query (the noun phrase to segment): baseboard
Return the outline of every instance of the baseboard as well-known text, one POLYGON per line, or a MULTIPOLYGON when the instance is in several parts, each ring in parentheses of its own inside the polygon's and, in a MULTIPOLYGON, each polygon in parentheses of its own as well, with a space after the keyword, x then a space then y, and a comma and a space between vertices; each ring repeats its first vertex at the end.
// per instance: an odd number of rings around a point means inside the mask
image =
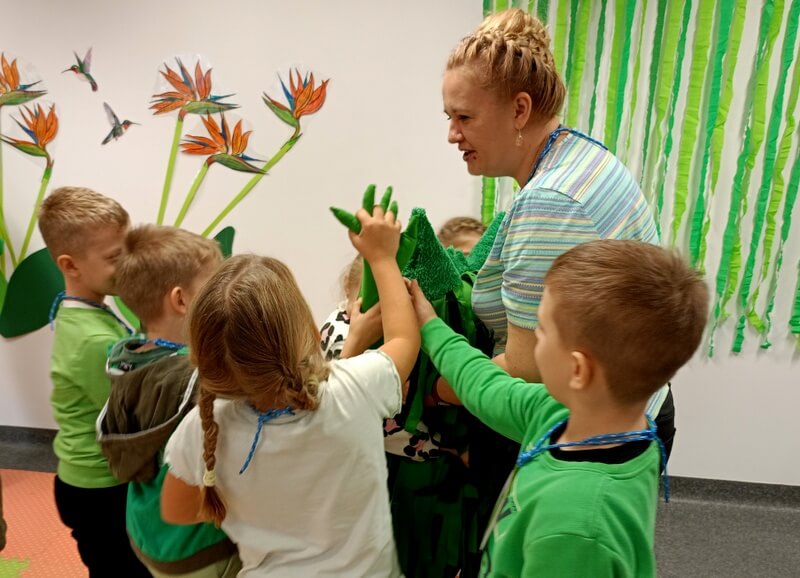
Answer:
MULTIPOLYGON (((728 502, 738 505, 750 505, 766 507, 779 507, 800 508, 800 486, 733 481, 677 476, 669 476, 671 499, 728 502)), ((5 426, 0 426, 0 443, 51 448, 56 429, 5 426)))
POLYGON ((7 426, 0 426, 0 442, 6 442, 11 443, 16 442, 34 444, 51 445, 57 432, 57 429, 7 426))
POLYGON ((739 505, 750 505, 764 507, 784 507, 800 509, 800 486, 734 481, 675 476, 670 476, 670 491, 672 499, 724 502, 739 505))

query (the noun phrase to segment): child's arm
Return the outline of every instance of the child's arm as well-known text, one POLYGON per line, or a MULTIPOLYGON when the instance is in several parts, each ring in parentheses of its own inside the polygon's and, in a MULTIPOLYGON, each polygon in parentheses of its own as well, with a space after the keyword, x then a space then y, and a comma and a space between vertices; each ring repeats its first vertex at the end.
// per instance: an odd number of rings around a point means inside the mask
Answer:
POLYGON ((171 524, 186 525, 210 521, 210 519, 201 515, 202 496, 201 488, 188 484, 168 472, 164 480, 161 495, 161 514, 164 521, 171 524))
POLYGON ((354 246, 369 263, 377 286, 381 307, 384 342, 380 349, 392 359, 396 367, 401 382, 405 382, 413 368, 419 351, 420 337, 413 306, 396 260, 400 236, 400 224, 395 219, 394 213, 390 211, 385 214, 379 206, 375 206, 372 216, 363 209, 358 210, 357 216, 362 226, 361 232, 357 235, 351 231, 350 238, 354 246))
POLYGON ((492 429, 516 441, 521 442, 535 413, 542 404, 551 399, 542 385, 527 383, 520 379, 511 377, 483 353, 469 345, 466 339, 453 331, 437 318, 433 308, 424 296, 417 282, 412 282, 411 292, 418 321, 422 326, 422 341, 424 349, 458 398, 467 409, 492 429))

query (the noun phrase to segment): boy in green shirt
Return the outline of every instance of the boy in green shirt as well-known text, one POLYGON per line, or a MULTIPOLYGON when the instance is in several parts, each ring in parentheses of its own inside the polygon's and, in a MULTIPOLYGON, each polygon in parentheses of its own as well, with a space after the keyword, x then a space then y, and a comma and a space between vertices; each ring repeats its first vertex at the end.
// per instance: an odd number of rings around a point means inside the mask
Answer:
POLYGON ((707 315, 708 291, 702 279, 675 254, 641 242, 602 240, 579 245, 558 257, 546 275, 544 295, 539 310, 535 357, 545 385, 531 384, 512 377, 438 320, 415 282, 410 288, 422 331, 423 347, 464 406, 490 427, 523 445, 517 464, 499 498, 486 535, 480 576, 639 577, 656 575, 653 545, 659 474, 665 450, 644 410, 649 397, 690 359, 700 343, 707 315))
POLYGON ((135 552, 155 577, 178 576, 196 578, 234 577, 241 567, 235 546, 222 531, 210 524, 174 525, 162 521, 160 506, 161 488, 168 469, 162 458, 165 445, 174 430, 195 403, 196 372, 189 364, 185 339, 185 318, 194 295, 221 264, 222 258, 217 242, 174 227, 143 225, 132 230, 126 237, 125 250, 117 266, 116 278, 120 297, 143 323, 147 333, 118 341, 109 355, 108 370, 113 384, 110 397, 98 420, 98 438, 114 475, 129 484, 127 504, 127 530, 135 552))
POLYGON ((150 576, 130 548, 124 526, 126 489, 112 474, 96 440, 95 422, 109 395, 110 383, 105 374, 105 361, 109 347, 131 331, 103 302, 106 296, 114 293, 113 276, 129 224, 128 214, 116 201, 86 188, 62 187, 53 191, 41 206, 38 222, 43 239, 53 259, 64 277, 65 291, 54 304, 54 339, 51 359, 52 407, 59 430, 54 441, 54 451, 59 460, 55 485, 55 500, 62 522, 71 529, 81 557, 91 576, 150 576))

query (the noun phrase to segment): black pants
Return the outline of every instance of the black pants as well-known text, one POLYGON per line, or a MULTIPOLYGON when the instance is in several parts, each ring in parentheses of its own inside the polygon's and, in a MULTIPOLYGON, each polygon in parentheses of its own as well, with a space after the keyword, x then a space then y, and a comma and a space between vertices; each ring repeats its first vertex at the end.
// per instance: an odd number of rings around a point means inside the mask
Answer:
POLYGON ((127 484, 106 488, 88 489, 76 487, 65 483, 55 476, 55 500, 61 520, 70 529, 73 537, 76 541, 81 559, 89 570, 90 578, 150 578, 150 574, 132 551, 126 529, 126 510, 127 484))

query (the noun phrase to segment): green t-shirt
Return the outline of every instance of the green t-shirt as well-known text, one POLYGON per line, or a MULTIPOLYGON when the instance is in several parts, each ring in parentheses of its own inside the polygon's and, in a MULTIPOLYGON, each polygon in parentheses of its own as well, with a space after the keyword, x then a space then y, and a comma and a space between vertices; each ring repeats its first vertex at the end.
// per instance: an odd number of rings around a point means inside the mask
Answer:
POLYGON ((109 347, 128 333, 114 317, 104 310, 71 302, 62 304, 56 316, 54 338, 51 360, 51 376, 53 387, 51 402, 55 420, 59 427, 53 446, 59 461, 57 473, 62 481, 73 486, 83 488, 99 488, 115 486, 121 483, 112 476, 107 462, 96 440, 96 420, 110 393, 110 382, 104 370, 109 347))
MULTIPOLYGON (((576 577, 593 576, 614 577, 655 576, 655 560, 653 551, 660 457, 657 445, 652 442, 645 452, 623 463, 615 464, 581 461, 560 461, 546 451, 521 468, 515 468, 509 483, 499 499, 482 561, 481 576, 492 577, 541 576, 576 577)), ((513 378, 445 325, 440 319, 434 319, 422 328, 423 347, 443 376, 451 385, 466 408, 493 429, 522 444, 523 449, 529 449, 554 425, 568 416, 568 410, 551 397, 544 386, 513 378)))

